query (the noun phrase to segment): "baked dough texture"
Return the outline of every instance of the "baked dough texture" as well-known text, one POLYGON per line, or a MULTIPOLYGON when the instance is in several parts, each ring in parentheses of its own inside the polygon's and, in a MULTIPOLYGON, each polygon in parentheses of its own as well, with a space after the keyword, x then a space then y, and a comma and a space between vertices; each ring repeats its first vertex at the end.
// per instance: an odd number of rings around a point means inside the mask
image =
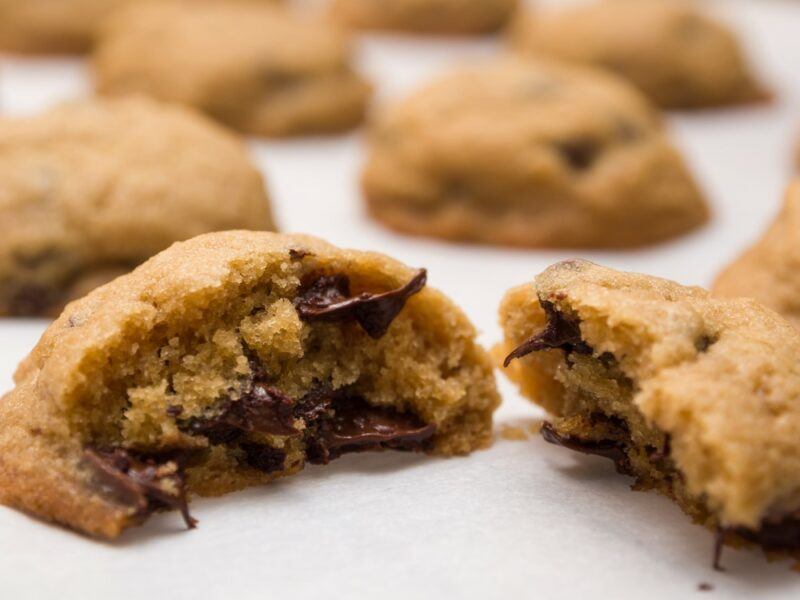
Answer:
POLYGON ((596 70, 552 61, 506 58, 477 66, 462 68, 437 79, 379 117, 371 130, 369 155, 362 179, 369 214, 398 231, 456 240, 528 247, 580 247, 625 248, 658 242, 693 230, 708 220, 708 209, 699 190, 681 158, 668 139, 656 112, 640 93, 618 77, 596 70))
POLYGON ((724 269, 715 282, 713 290, 716 295, 727 297, 750 297, 780 313, 800 329, 800 181, 795 181, 789 187, 782 210, 760 240, 724 269))
POLYGON ((206 118, 179 107, 168 107, 142 97, 122 100, 93 100, 62 106, 33 117, 0 119, 0 265, 0 316, 57 314, 68 301, 129 270, 175 242, 206 232, 230 229, 275 229, 261 175, 252 165, 242 141, 206 118))
POLYGON ((703 290, 644 275, 619 272, 579 260, 560 262, 537 276, 534 282, 509 291, 500 308, 509 375, 520 385, 522 392, 554 416, 541 431, 547 440, 576 450, 614 458, 619 471, 635 476, 640 488, 654 488, 668 495, 697 520, 717 529, 720 540, 753 542, 774 551, 800 551, 800 365, 800 334, 777 314, 750 299, 716 299, 703 290))
POLYGON ((145 93, 164 100, 193 106, 237 129, 257 135, 270 136, 340 132, 358 125, 364 116, 372 88, 351 68, 348 40, 344 33, 328 22, 300 17, 282 8, 254 3, 209 1, 198 4, 174 1, 140 3, 116 14, 102 31, 94 56, 97 89, 102 94, 145 93))
MULTIPOLYGON (((96 34, 105 19, 119 8, 140 2, 142 0, 0 0, 0 49, 30 53, 81 53, 89 50, 96 34)), ((268 2, 276 0, 248 0, 255 2, 268 2)))
POLYGON ((332 16, 347 25, 364 29, 395 30, 419 33, 472 34, 496 31, 505 25, 517 8, 519 0, 333 0, 331 6, 332 16))
POLYGON ((513 46, 522 53, 549 56, 607 68, 628 79, 662 107, 678 109, 693 109, 754 102, 768 98, 769 94, 754 75, 735 34, 722 24, 707 16, 692 4, 678 0, 600 0, 595 2, 549 11, 537 11, 520 15, 511 28, 513 46))
POLYGON ((419 450, 444 455, 464 454, 490 442, 492 413, 499 402, 490 358, 475 341, 475 330, 461 311, 438 291, 425 287, 425 271, 411 269, 384 255, 340 249, 309 236, 237 231, 208 234, 172 246, 130 273, 70 304, 16 371, 16 388, 0 401, 0 502, 92 535, 111 538, 162 508, 181 508, 190 525, 185 495, 219 495, 297 472, 308 462, 324 464, 347 452, 382 449, 419 450))

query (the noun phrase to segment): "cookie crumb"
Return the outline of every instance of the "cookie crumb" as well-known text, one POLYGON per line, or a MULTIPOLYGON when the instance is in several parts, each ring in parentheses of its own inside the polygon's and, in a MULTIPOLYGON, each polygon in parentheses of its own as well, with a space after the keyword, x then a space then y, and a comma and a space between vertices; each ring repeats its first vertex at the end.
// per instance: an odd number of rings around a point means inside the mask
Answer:
POLYGON ((501 426, 499 434, 501 438, 510 441, 526 441, 529 439, 525 429, 521 427, 506 424, 501 426))
POLYGON ((714 586, 710 583, 706 582, 702 582, 698 584, 697 589, 698 591, 705 592, 713 591, 714 590, 714 586))

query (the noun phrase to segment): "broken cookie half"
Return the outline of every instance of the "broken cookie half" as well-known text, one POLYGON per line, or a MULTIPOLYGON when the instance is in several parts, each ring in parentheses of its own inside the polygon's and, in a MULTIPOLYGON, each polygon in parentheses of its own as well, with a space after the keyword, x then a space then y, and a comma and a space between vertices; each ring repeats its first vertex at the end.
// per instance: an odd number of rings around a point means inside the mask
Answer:
POLYGON ((132 272, 69 305, 16 372, 16 388, 0 401, 0 501, 91 535, 112 538, 161 509, 180 509, 188 526, 195 524, 186 507, 191 495, 218 495, 297 472, 307 463, 325 464, 349 452, 389 449, 452 455, 467 453, 489 443, 493 412, 499 401, 488 356, 475 341, 475 330, 461 311, 441 293, 426 287, 426 271, 409 268, 383 255, 338 249, 316 238, 251 232, 209 234, 173 246, 132 272))
POLYGON ((717 300, 703 290, 644 275, 623 273, 578 260, 558 263, 540 274, 533 283, 509 291, 501 307, 507 372, 528 396, 554 416, 542 429, 542 436, 549 442, 580 452, 612 458, 618 471, 635 477, 639 489, 655 489, 672 498, 695 520, 717 530, 718 551, 723 543, 760 545, 765 551, 796 554, 800 549, 800 365, 800 337, 786 320, 753 300, 717 300))

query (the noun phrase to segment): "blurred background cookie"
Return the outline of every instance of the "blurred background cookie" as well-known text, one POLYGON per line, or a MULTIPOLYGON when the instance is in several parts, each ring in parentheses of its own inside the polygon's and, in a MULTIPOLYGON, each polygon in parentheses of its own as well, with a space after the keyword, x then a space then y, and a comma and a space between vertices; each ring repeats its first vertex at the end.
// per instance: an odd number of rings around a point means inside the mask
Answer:
POLYGON ((694 6, 680 0, 600 0, 567 8, 534 11, 519 17, 512 28, 512 43, 517 50, 525 54, 544 55, 605 67, 630 80, 660 106, 668 108, 700 108, 757 101, 767 98, 768 94, 752 73, 736 35, 722 24, 705 15, 694 6))
POLYGON ((206 232, 230 229, 274 229, 274 225, 260 173, 251 164, 244 147, 236 137, 201 116, 180 108, 166 107, 145 99, 92 101, 65 106, 35 117, 0 120, 0 263, 0 315, 30 315, 57 314, 65 303, 124 273, 174 242, 206 232))
POLYGON ((193 106, 242 131, 267 136, 338 132, 355 126, 363 119, 371 88, 351 67, 347 37, 333 25, 322 21, 303 18, 284 9, 252 2, 225 2, 217 0, 199 3, 172 1, 138 4, 116 13, 102 33, 94 58, 98 92, 109 95, 144 93, 165 100, 193 106))
POLYGON ((517 7, 519 0, 332 0, 331 12, 334 17, 347 25, 367 29, 392 30, 421 33, 475 34, 494 31, 504 26, 517 7))
MULTIPOLYGON (((127 5, 136 4, 142 0, 0 0, 0 49, 19 52, 40 53, 79 53, 89 50, 96 32, 103 21, 117 9, 127 5)), ((279 0, 227 0, 236 1, 270 2, 279 0)))
POLYGON ((715 294, 728 297, 751 297, 780 313, 796 326, 800 328, 800 181, 796 181, 789 187, 782 210, 758 242, 748 249, 719 275, 713 289, 715 294))
POLYGON ((668 140, 656 112, 637 90, 607 72, 557 62, 508 59, 456 71, 441 77, 383 114, 371 134, 369 156, 363 175, 363 186, 371 216, 400 231, 451 239, 520 246, 545 247, 628 247, 656 242, 691 230, 705 223, 709 213, 700 191, 679 155, 668 140))

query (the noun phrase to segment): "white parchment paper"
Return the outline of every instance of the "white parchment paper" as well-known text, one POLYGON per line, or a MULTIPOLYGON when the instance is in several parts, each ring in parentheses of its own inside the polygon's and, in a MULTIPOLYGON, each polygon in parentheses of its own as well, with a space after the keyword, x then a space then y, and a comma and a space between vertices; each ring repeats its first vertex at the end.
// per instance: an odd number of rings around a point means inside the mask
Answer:
MULTIPOLYGON (((346 457, 325 468, 313 467, 283 482, 218 499, 196 501, 192 507, 201 527, 186 533, 177 514, 159 515, 115 544, 99 543, 0 507, 0 599, 39 598, 89 599, 170 598, 368 598, 372 600, 464 598, 680 598, 708 594, 726 598, 788 598, 800 595, 800 577, 787 562, 769 564, 756 552, 725 550, 726 574, 711 571, 712 535, 693 524, 671 502, 654 494, 634 493, 606 461, 558 450, 533 435, 526 441, 498 440, 492 448, 466 458, 445 460, 388 453, 346 457), (713 584, 713 592, 698 592, 701 582, 713 584)), ((645 251, 592 253, 509 250, 447 244, 393 235, 364 217, 356 181, 363 152, 358 134, 340 138, 252 143, 253 154, 266 175, 282 229, 317 234, 339 245, 383 251, 412 265, 428 267, 431 283, 457 300, 481 330, 487 346, 500 339, 495 310, 508 287, 527 281, 553 261, 578 255, 618 268, 646 272, 693 284, 709 285, 716 271, 757 237, 775 213, 792 170, 790 159, 800 124, 800 2, 793 0, 733 0, 711 4, 742 30, 757 64, 780 96, 773 105, 669 117, 674 135, 707 192, 716 216, 704 231, 645 251)), ((491 55, 498 41, 440 41, 368 36, 360 45, 360 65, 379 84, 381 100, 395 97, 449 65, 491 55)), ((0 59, 0 111, 6 114, 30 113, 57 102, 87 94, 91 88, 87 67, 76 60, 0 59)), ((12 370, 38 339, 46 322, 0 320, 0 390, 10 389, 12 370)), ((500 377, 504 401, 497 422, 525 426, 541 414, 500 377)))

